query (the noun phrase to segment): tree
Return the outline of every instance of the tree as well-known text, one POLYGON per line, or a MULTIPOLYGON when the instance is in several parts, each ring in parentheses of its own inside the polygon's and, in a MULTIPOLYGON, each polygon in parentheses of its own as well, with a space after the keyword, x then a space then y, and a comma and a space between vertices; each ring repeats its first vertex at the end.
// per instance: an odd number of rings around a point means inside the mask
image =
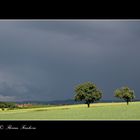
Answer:
POLYGON ((75 94, 76 92, 75 97, 75 101, 85 101, 85 102, 88 106, 89 107, 90 107, 90 103, 92 103, 100 99, 101 99, 102 95, 102 92, 98 89, 97 89, 96 85, 91 82, 85 82, 85 83, 78 85, 75 87, 75 94))
POLYGON ((5 107, 6 107, 4 103, 0 102, 0 107, 2 110, 3 112, 5 107))
POLYGON ((4 111, 5 108, 9 109, 13 109, 16 108, 16 104, 11 102, 0 102, 0 108, 4 111))
POLYGON ((133 101, 131 100, 135 98, 134 91, 135 90, 132 90, 126 86, 127 87, 122 87, 118 89, 117 89, 114 91, 115 95, 115 97, 122 99, 127 102, 127 106, 128 105, 130 101, 133 101))

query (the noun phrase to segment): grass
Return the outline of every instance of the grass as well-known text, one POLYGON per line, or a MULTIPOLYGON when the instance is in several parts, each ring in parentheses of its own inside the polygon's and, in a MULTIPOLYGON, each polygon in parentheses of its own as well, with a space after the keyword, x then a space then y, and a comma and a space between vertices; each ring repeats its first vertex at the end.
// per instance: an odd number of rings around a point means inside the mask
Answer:
POLYGON ((46 107, 35 108, 21 109, 10 110, 0 111, 0 120, 140 120, 140 102, 131 102, 127 107, 126 103, 122 102, 124 103, 101 103, 91 104, 90 108, 87 108, 87 105, 83 104, 75 105, 69 105, 46 107))

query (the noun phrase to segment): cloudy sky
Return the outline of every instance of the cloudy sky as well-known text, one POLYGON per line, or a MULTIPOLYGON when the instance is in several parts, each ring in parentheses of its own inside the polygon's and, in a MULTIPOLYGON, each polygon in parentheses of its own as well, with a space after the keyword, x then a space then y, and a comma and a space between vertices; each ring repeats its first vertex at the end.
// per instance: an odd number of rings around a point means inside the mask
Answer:
POLYGON ((140 98, 140 55, 140 21, 129 20, 0 20, 0 100, 3 101, 37 100, 57 100, 73 98, 75 85, 88 81, 95 83, 103 92, 103 99, 114 99, 113 91, 119 87, 127 85, 134 90, 137 98, 140 98))

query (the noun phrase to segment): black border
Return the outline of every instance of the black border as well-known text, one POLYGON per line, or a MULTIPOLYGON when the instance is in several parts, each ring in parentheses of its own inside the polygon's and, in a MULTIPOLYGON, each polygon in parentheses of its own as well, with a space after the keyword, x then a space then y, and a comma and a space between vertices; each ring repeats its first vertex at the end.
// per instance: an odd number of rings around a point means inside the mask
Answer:
POLYGON ((55 6, 53 5, 45 4, 41 6, 43 7, 39 7, 40 6, 39 3, 37 8, 37 6, 27 4, 25 7, 15 6, 17 7, 6 7, 8 8, 2 7, 0 10, 1 14, 0 15, 0 19, 140 19, 140 16, 139 7, 132 7, 133 5, 128 6, 127 4, 122 5, 124 4, 117 5, 117 3, 116 2, 113 6, 111 5, 104 5, 102 4, 106 4, 101 2, 98 3, 102 5, 96 5, 96 3, 92 3, 88 5, 85 3, 82 4, 84 5, 80 5, 80 3, 74 3, 72 6, 69 2, 66 6, 62 4, 59 8, 59 6, 60 4, 55 6))
POLYGON ((61 139, 62 136, 66 138, 74 138, 76 137, 72 137, 77 135, 78 138, 89 137, 103 137, 107 138, 111 136, 112 136, 112 139, 115 139, 117 137, 122 137, 126 138, 128 136, 133 138, 139 135, 140 125, 140 121, 104 121, 100 120, 96 121, 56 121, 50 120, 52 121, 0 121, 0 125, 3 125, 5 128, 6 129, 0 130, 0 134, 5 133, 9 135, 12 135, 10 134, 17 136, 18 134, 25 135, 31 135, 37 136, 35 135, 44 136, 47 138, 51 137, 51 138, 55 137, 61 139), (8 125, 12 125, 12 126, 20 128, 22 125, 31 126, 35 128, 37 129, 21 130, 22 129, 14 130, 7 130, 6 128, 8 125), (104 134, 105 132, 105 136, 104 134))
MULTIPOLYGON (((140 128, 140 121, 135 120, 133 121, 116 121, 118 120, 110 121, 78 121, 21 121, 15 120, 17 121, 0 121, 0 125, 4 125, 2 126, 6 127, 9 125, 17 126, 19 128, 24 125, 32 126, 36 128, 34 131, 34 129, 28 130, 8 130, 6 129, 0 130, 0 134, 5 133, 8 135, 15 135, 15 137, 20 133, 22 137, 26 134, 33 136, 38 135, 42 136, 42 133, 45 137, 45 139, 51 137, 51 138, 56 137, 60 140, 63 135, 66 139, 71 137, 74 138, 76 137, 72 135, 77 135, 77 138, 81 138, 85 137, 87 140, 89 136, 93 139, 96 137, 104 137, 105 139, 112 135, 112 139, 115 139, 116 137, 120 138, 124 137, 125 139, 129 134, 129 137, 133 137, 137 136, 136 132, 139 132, 140 128)), ((1 13, 0 18, 0 20, 4 20, 3 19, 7 20, 11 19, 13 20, 22 19, 20 20, 29 19, 82 19, 96 19, 140 19, 140 15, 138 11, 132 12, 132 10, 129 11, 124 9, 124 12, 120 11, 119 6, 115 12, 112 12, 112 10, 102 9, 98 9, 93 10, 96 7, 90 8, 85 13, 85 10, 81 9, 80 12, 78 8, 76 13, 71 7, 71 10, 67 12, 66 13, 67 9, 61 11, 60 9, 55 9, 53 13, 52 11, 54 10, 45 10, 49 7, 46 7, 46 9, 42 8, 43 10, 39 11, 41 8, 38 11, 37 9, 29 11, 25 9, 21 12, 19 9, 14 11, 10 10, 6 13, 2 15, 1 13)))

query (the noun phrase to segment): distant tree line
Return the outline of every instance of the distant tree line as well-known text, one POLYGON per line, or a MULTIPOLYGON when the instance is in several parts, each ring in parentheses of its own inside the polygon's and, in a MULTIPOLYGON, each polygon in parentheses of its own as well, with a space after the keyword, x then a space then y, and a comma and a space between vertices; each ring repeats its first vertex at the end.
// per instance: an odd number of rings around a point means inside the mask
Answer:
MULTIPOLYGON (((96 85, 94 83, 90 82, 86 82, 81 84, 80 84, 75 87, 75 101, 85 101, 85 105, 86 103, 89 108, 90 106, 90 104, 101 99, 102 97, 102 91, 98 89, 96 85)), ((132 101, 135 97, 134 92, 134 90, 130 89, 130 88, 126 86, 115 90, 114 93, 115 95, 114 96, 127 102, 127 106, 131 100, 132 101)))
POLYGON ((0 102, 0 107, 3 111, 4 110, 7 108, 8 109, 12 109, 17 108, 16 103, 10 102, 0 102))

